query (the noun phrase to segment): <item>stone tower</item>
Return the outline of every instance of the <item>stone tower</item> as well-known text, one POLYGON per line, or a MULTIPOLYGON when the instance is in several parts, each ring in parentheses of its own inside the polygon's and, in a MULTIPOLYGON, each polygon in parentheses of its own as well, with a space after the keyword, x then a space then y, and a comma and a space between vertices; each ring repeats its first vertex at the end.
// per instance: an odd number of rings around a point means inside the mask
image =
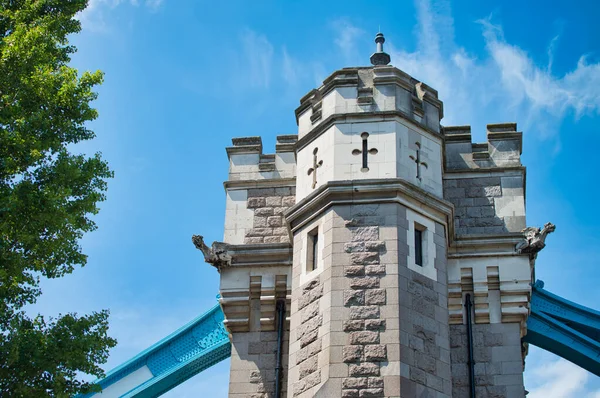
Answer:
POLYGON ((487 143, 472 144, 470 126, 442 127, 443 105, 434 89, 389 64, 390 58, 383 50, 384 36, 378 33, 371 67, 346 68, 333 72, 320 87, 303 96, 296 111, 298 135, 278 136, 275 154, 263 154, 260 137, 236 138, 227 152, 230 161, 229 178, 225 183, 227 198, 224 242, 204 253, 220 272, 220 301, 232 343, 229 397, 343 397, 470 397, 524 397, 522 337, 528 312, 534 257, 514 249, 523 238, 521 231, 525 226, 525 168, 520 164, 521 136, 514 124, 488 125, 487 143))

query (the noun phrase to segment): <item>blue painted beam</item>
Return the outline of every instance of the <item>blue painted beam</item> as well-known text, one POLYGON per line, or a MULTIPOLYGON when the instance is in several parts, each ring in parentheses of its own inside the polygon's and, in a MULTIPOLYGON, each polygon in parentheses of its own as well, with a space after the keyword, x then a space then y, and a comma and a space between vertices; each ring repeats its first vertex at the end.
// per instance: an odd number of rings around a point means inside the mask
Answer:
POLYGON ((562 320, 569 323, 572 328, 590 331, 600 331, 600 312, 594 310, 590 308, 582 306, 578 304, 551 293, 543 288, 543 282, 538 280, 533 286, 533 291, 531 304, 533 308, 554 318, 562 320))
MULTIPOLYGON (((136 398, 157 397, 204 370, 231 356, 231 346, 228 335, 223 324, 224 315, 219 305, 216 306, 130 360, 109 372, 105 378, 96 381, 103 389, 102 397, 136 398)), ((79 395, 79 398, 88 398, 97 394, 79 395)))
POLYGON ((527 334, 522 340, 558 355, 595 374, 600 376, 600 312, 577 304, 555 295, 543 289, 543 282, 537 281, 532 288, 531 311, 527 323, 527 334))

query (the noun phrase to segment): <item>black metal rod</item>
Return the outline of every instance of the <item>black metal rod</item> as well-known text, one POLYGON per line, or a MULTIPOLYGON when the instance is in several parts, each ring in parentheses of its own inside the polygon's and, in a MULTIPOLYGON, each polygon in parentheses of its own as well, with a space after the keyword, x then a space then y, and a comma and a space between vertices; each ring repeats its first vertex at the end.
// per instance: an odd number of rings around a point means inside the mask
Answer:
POLYGON ((282 367, 282 351, 283 337, 285 321, 285 300, 278 300, 276 306, 278 318, 277 353, 277 359, 275 371, 275 398, 281 398, 281 389, 282 367))
POLYGON ((468 358, 469 376, 470 394, 470 398, 475 398, 475 379, 473 352, 473 336, 471 316, 471 310, 472 306, 470 294, 466 294, 465 302, 467 325, 466 324, 467 330, 468 358))

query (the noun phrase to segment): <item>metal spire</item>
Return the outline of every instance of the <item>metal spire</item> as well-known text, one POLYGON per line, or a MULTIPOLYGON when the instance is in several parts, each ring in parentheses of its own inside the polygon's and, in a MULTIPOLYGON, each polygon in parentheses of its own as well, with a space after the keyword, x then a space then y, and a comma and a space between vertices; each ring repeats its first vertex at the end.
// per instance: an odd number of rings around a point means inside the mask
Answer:
POLYGON ((384 35, 381 32, 376 34, 375 41, 377 47, 376 52, 371 55, 370 60, 372 64, 376 66, 381 65, 388 65, 390 62, 390 58, 389 54, 385 53, 383 50, 383 44, 385 41, 384 35))

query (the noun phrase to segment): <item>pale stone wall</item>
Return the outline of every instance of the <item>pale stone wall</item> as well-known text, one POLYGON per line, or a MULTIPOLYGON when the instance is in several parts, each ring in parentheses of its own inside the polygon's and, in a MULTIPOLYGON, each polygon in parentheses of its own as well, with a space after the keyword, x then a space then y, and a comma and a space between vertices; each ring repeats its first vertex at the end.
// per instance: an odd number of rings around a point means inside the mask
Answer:
MULTIPOLYGON (((274 392, 277 343, 277 332, 258 332, 234 333, 231 338, 232 346, 229 392, 229 398, 271 398, 274 392)), ((286 396, 287 361, 288 357, 288 331, 284 335, 282 354, 283 373, 282 396, 286 396)))
POLYGON ((330 181, 401 178, 439 197, 443 197, 442 174, 442 141, 441 136, 419 128, 399 117, 394 120, 382 121, 376 114, 371 117, 353 120, 349 118, 343 122, 336 123, 322 132, 309 143, 298 151, 297 201, 299 202, 316 189, 330 181), (357 150, 362 152, 362 144, 363 140, 361 136, 364 132, 368 133, 367 142, 367 150, 375 149, 378 153, 368 153, 367 158, 367 169, 362 168, 362 154, 355 154, 357 150), (417 166, 415 161, 418 150, 420 154, 419 178, 417 178, 417 166), (314 170, 315 154, 317 158, 318 168, 314 170))
MULTIPOLYGON (((475 380, 477 397, 525 398, 525 391, 523 381, 523 364, 520 335, 520 325, 516 323, 499 323, 495 324, 473 324, 473 340, 475 380)), ((469 398, 468 351, 466 325, 450 325, 450 333, 452 368, 452 398, 469 398)))
POLYGON ((523 177, 519 174, 506 176, 499 173, 493 176, 467 176, 463 178, 445 178, 444 183, 444 197, 455 205, 455 230, 457 235, 478 234, 500 234, 508 232, 520 232, 525 226, 525 206, 523 193, 524 189, 523 177))

